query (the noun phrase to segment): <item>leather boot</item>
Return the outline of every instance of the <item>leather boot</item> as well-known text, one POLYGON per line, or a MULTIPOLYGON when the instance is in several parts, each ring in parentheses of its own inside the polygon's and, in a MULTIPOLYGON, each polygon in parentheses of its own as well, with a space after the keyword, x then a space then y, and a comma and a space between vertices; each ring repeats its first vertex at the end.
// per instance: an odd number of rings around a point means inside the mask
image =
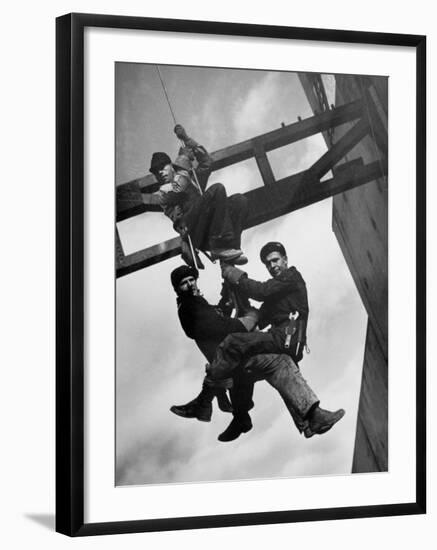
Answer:
POLYGON ((184 405, 176 406, 178 405, 174 405, 169 409, 173 413, 184 418, 194 418, 204 422, 210 422, 212 414, 212 401, 215 395, 214 389, 203 384, 200 394, 193 400, 184 405))
POLYGON ((323 434, 332 428, 334 424, 338 422, 344 415, 345 413, 344 409, 340 409, 334 412, 329 411, 321 408, 317 405, 311 412, 309 416, 309 423, 308 427, 304 431, 305 438, 309 438, 316 434, 323 434))
POLYGON ((222 389, 218 389, 217 391, 216 389, 216 394, 218 405, 221 411, 229 413, 233 413, 233 408, 231 403, 227 395, 226 390, 222 389))
POLYGON ((218 436, 218 440, 222 442, 229 442, 234 440, 238 438, 242 433, 246 433, 252 429, 253 425, 249 414, 245 413, 244 415, 239 416, 235 416, 225 431, 218 436))

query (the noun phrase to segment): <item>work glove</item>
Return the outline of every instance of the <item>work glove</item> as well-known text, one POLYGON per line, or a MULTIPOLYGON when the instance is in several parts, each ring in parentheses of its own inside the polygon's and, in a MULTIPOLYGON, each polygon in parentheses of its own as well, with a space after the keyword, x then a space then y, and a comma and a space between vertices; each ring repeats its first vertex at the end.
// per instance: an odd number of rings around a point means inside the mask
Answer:
POLYGON ((178 139, 185 142, 187 139, 188 141, 188 136, 183 126, 179 124, 176 124, 175 128, 174 126, 174 132, 178 139))
POLYGON ((223 262, 221 267, 222 271, 222 277, 227 281, 232 284, 238 284, 242 276, 247 274, 245 272, 237 268, 223 262))
POLYGON ((186 146, 180 148, 178 152, 179 157, 180 156, 184 156, 187 157, 192 163, 195 159, 196 160, 194 152, 194 148, 186 145, 186 146))
POLYGON ((173 225, 174 230, 184 239, 188 238, 188 229, 183 219, 184 218, 179 218, 177 219, 176 219, 173 225))

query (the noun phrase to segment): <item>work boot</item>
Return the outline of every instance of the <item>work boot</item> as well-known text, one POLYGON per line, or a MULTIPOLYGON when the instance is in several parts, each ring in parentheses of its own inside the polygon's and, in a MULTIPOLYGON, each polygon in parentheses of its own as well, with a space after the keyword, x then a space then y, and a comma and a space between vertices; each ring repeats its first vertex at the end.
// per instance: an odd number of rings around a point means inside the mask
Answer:
POLYGON ((212 414, 212 402, 200 403, 197 398, 186 404, 178 406, 174 405, 170 407, 170 411, 179 416, 186 418, 195 418, 201 421, 206 422, 210 422, 212 414))
POLYGON ((184 405, 179 406, 175 405, 170 408, 170 411, 179 416, 186 418, 194 418, 204 422, 210 422, 212 414, 212 400, 216 394, 216 390, 206 385, 204 380, 201 391, 195 399, 184 405))
POLYGON ((233 408, 231 403, 227 395, 226 390, 220 390, 222 389, 218 390, 217 389, 216 396, 217 400, 220 410, 224 412, 231 413, 233 412, 233 408))
POLYGON ((334 412, 329 411, 321 408, 318 406, 313 409, 313 410, 309 418, 309 423, 308 427, 304 431, 305 438, 309 438, 316 434, 320 435, 325 433, 332 428, 334 424, 338 422, 344 415, 345 413, 344 409, 340 409, 334 412))
POLYGON ((238 438, 242 433, 246 433, 252 429, 253 425, 250 417, 248 413, 234 418, 224 432, 223 432, 218 436, 218 440, 222 442, 229 442, 234 440, 238 438))

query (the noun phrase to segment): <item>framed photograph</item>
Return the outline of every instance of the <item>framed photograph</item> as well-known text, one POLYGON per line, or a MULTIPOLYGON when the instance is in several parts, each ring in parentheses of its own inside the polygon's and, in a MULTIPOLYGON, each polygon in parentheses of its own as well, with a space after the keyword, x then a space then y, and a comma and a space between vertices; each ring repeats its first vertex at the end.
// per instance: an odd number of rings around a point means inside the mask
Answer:
POLYGON ((70 13, 57 19, 57 453, 56 530, 70 536, 187 529, 426 513, 425 297, 425 36, 421 36, 70 13))

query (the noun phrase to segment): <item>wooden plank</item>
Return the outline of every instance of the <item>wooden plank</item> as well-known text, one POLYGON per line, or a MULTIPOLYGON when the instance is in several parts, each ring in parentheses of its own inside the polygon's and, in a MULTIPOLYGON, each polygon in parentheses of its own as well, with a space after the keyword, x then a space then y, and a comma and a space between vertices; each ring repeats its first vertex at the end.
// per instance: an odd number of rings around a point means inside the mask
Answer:
MULTIPOLYGON (((306 171, 294 175, 280 180, 273 186, 263 187, 247 192, 245 196, 249 199, 249 214, 245 229, 252 227, 309 205, 334 195, 372 181, 381 176, 381 162, 376 162, 363 166, 361 159, 357 159, 345 164, 341 172, 332 179, 311 185, 305 185, 306 171)), ((123 276, 180 254, 180 240, 178 237, 129 255, 124 258, 123 267, 117 270, 117 277, 123 276)), ((386 174, 386 165, 382 166, 386 174)))

